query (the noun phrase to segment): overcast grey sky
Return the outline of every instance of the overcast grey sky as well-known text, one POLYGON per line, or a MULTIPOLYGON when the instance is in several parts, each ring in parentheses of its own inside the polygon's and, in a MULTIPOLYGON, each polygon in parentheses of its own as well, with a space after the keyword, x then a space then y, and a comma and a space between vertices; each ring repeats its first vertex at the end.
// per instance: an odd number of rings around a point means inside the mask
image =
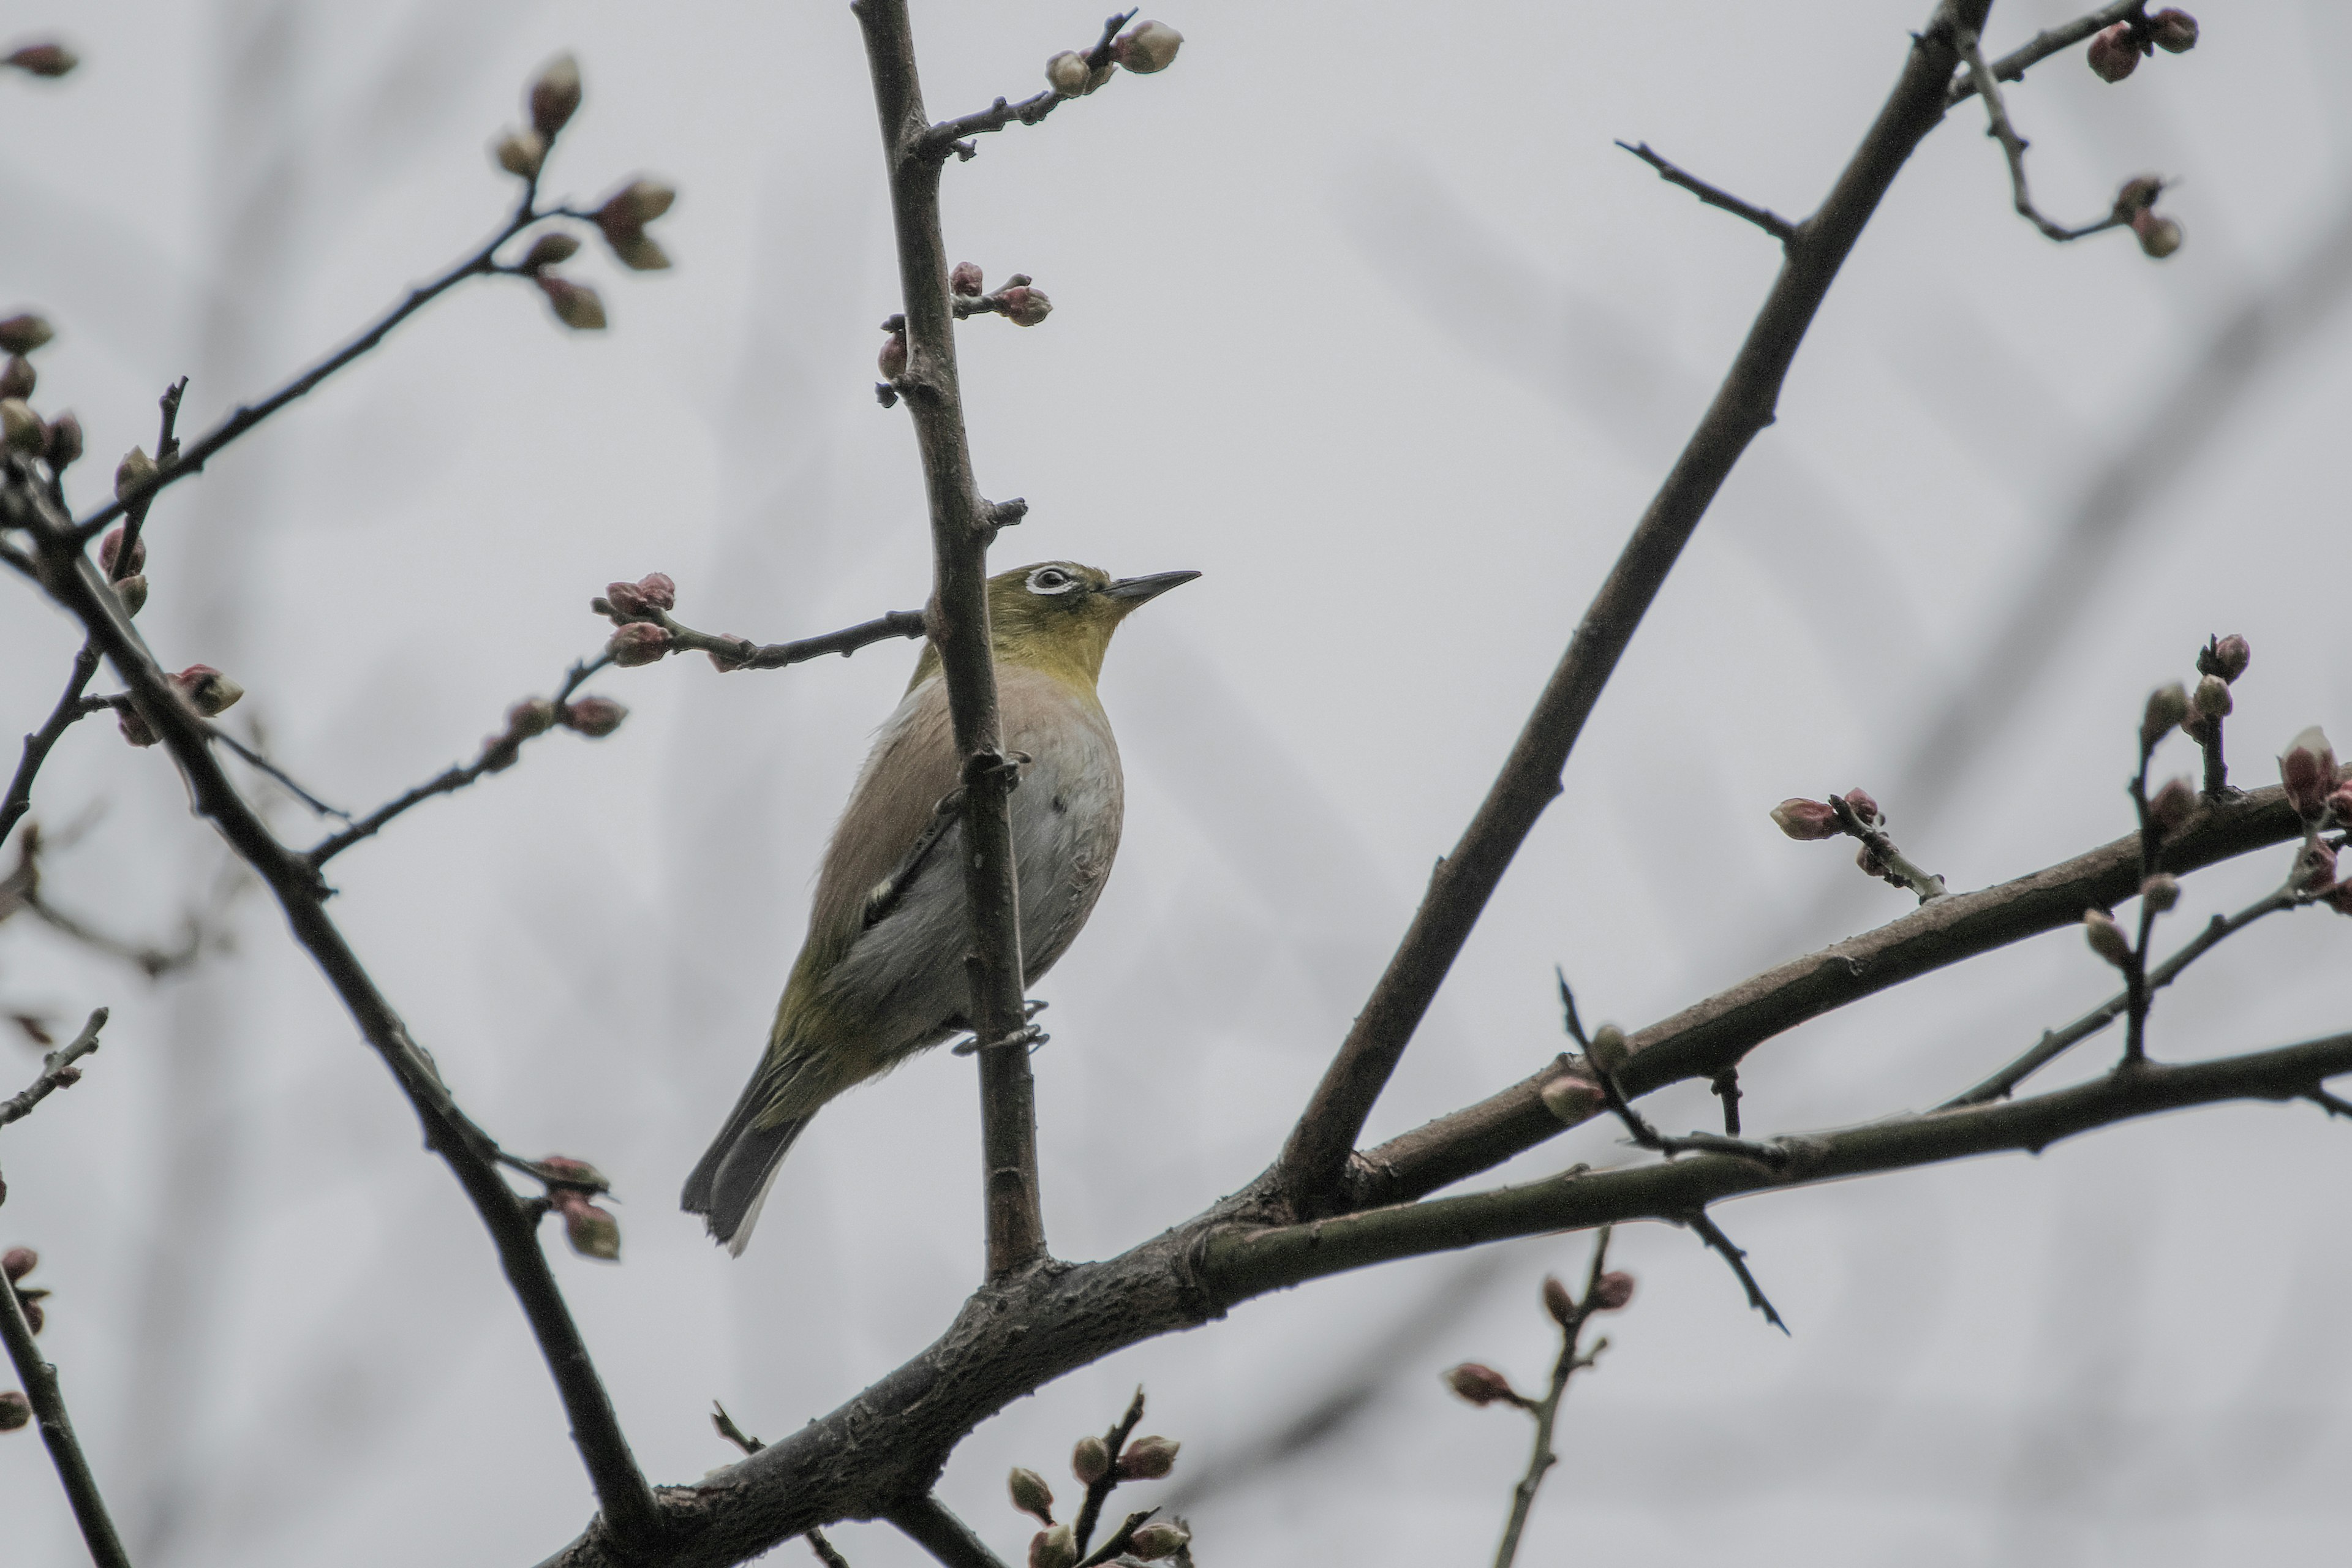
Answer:
MULTIPOLYGON (((1036 1059, 1048 1234, 1068 1257, 1097 1258, 1192 1214, 1272 1155, 1606 567, 1717 379, 1777 264, 1763 236, 1652 178, 1612 140, 1638 140, 1787 215, 1808 211, 1876 111, 1927 5, 1185 5, 1178 65, 985 142, 949 170, 950 249, 1058 307, 1023 331, 996 319, 962 328, 982 487, 1031 501, 1001 563, 1206 574, 1120 634, 1104 679, 1130 802, 1121 863, 1085 937, 1043 987, 1054 1041, 1036 1059)), ((613 577, 670 574, 689 623, 781 640, 913 605, 928 591, 919 479, 904 414, 875 405, 876 322, 896 307, 877 132, 845 6, 252 3, 9 6, 6 35, 61 29, 86 58, 58 84, 0 79, 0 309, 49 313, 39 402, 74 407, 92 454, 77 501, 94 503, 155 396, 192 378, 189 426, 280 381, 491 230, 510 197, 483 148, 555 52, 576 50, 587 100, 548 185, 589 199, 649 170, 683 193, 661 225, 674 271, 620 275, 596 254, 612 331, 572 336, 509 282, 472 286, 157 506, 143 628, 166 663, 228 670, 270 746, 307 784, 362 809, 468 755, 600 637, 585 601, 613 577)), ((2160 266, 2126 235, 2055 247, 2011 212, 1980 111, 1965 106, 1916 155, 1851 259, 1791 377, 1611 688, 1530 840, 1373 1120, 1385 1136, 1522 1076, 1559 1048, 1550 966, 1564 963, 1591 1016, 1645 1025, 1766 963, 1902 913, 1834 847, 1791 845, 1770 826, 1775 802, 1861 783, 1956 889, 2030 871, 2120 834, 2137 706, 2210 633, 2252 640, 2232 749, 2249 783, 2303 724, 2352 737, 2337 456, 2352 400, 2352 23, 2318 3, 2206 14, 2195 53, 2093 79, 2075 55, 2012 91, 2039 197, 2062 218, 2099 214, 2126 176, 2161 172, 2188 243, 2160 266), (1971 693, 1990 643, 2037 582, 2062 574, 2029 658, 1971 693)), ((2352 1134, 2307 1106, 2179 1117, 2010 1160, 1727 1205, 1793 1331, 1783 1340, 1685 1234, 1621 1234, 1641 1283, 1599 1373, 1572 1395, 1527 1562, 2172 1565, 2309 1557, 2344 1531, 2352 1134)), ((593 1160, 614 1179, 626 1260, 556 1263, 647 1471, 677 1481, 727 1460, 705 1416, 780 1435, 852 1395, 948 1321, 981 1267, 975 1093, 969 1062, 935 1055, 831 1107, 797 1149, 740 1261, 712 1248, 672 1197, 759 1050, 835 811, 912 649, 721 679, 698 659, 599 678, 631 705, 604 742, 539 742, 520 768, 417 813, 338 862, 336 913, 473 1114, 512 1147, 593 1160)), ((45 1341, 131 1542, 148 1566, 536 1562, 593 1507, 560 1412, 488 1248, 414 1121, 263 900, 232 916, 237 947, 197 974, 152 985, 19 921, 0 931, 0 1004, 115 1009, 104 1052, 71 1093, 7 1132, 2 1241, 39 1246, 56 1292, 45 1341)), ((1436 1373, 1463 1358, 1535 1377, 1549 1353, 1537 1281, 1582 1265, 1582 1238, 1505 1248, 1490 1270, 1458 1258, 1318 1284, 1043 1391, 959 1451, 946 1498, 1009 1556, 1028 1532, 1003 1500, 1009 1464, 1059 1474, 1135 1384, 1216 1482, 1192 1505, 1202 1562, 1472 1562, 1489 1554, 1527 1433, 1508 1412, 1470 1410, 1436 1373), (1360 1419, 1294 1463, 1234 1465, 1370 1356, 1391 1373, 1360 1419)), ((1824 1018, 1751 1058, 1748 1125, 1770 1133, 1930 1104, 2105 994, 2110 976, 2073 935, 2055 934, 1824 1018)), ((43 775, 37 812, 52 832, 102 813, 51 860, 50 895, 125 931, 166 934, 218 869, 162 755, 82 726, 43 775)), ((2348 928, 2321 911, 2271 922, 2202 963, 2162 1003, 2160 1056, 2274 1044, 2344 1026, 2348 928)), ((937 116, 1039 84, 1051 52, 1093 37, 1087 7, 918 5, 927 95, 937 116)), ((0 587, 0 731, 29 729, 55 699, 74 638, 21 585, 0 587)), ((79 1552, 53 1477, 30 1435, 0 1443, 10 1563, 68 1563, 79 1552)), ((2175 934, 2272 885, 2282 852, 2189 882, 2175 934)), ((1519 1174, 1632 1157, 1597 1123, 1525 1157, 1519 1174)), ((860 1568, 920 1559, 886 1526, 835 1539, 860 1568)), ((2069 13, 1998 6, 1995 51, 2069 13)), ((1656 1102, 1664 1123, 1706 1125, 1697 1086, 1656 1102)), ((38 1059, 0 1041, 1 1091, 38 1059)))

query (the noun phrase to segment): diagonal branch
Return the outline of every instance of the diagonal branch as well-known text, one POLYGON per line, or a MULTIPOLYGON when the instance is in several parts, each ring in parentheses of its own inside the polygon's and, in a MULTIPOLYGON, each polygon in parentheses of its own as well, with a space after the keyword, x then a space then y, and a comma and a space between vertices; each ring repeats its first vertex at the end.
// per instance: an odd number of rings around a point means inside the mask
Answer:
POLYGON ((2065 243, 2123 226, 2130 216, 2121 202, 2107 216, 2080 227, 2067 227, 2042 215, 2031 198, 2024 162, 2028 143, 2014 128, 1992 69, 1984 59, 1975 29, 1962 26, 1958 35, 1959 48, 1970 79, 1985 104, 1989 121, 1987 134, 2000 142, 2011 174, 2014 208, 2049 239, 2065 243))
POLYGON ((5 797, 0 797, 0 842, 4 842, 16 823, 29 808, 33 783, 47 757, 70 725, 96 710, 85 703, 82 693, 96 672, 100 657, 96 647, 86 641, 75 657, 67 686, 41 729, 25 735, 21 758, 5 797))
MULTIPOLYGON (((1990 73, 1996 81, 2021 81, 2031 66, 2090 37, 2116 23, 2134 16, 2144 11, 2146 0, 2117 0, 2105 7, 2036 35, 2034 38, 1992 63, 1990 73)), ((1947 94, 1948 104, 1956 106, 1979 90, 1974 72, 1964 72, 1954 80, 1947 94)))
POLYGON ((1310 1211, 1330 1205, 1365 1120, 1517 848, 1553 797, 1570 752, 1650 604, 1747 445, 1770 422, 1787 370, 1843 262, 1911 151, 1940 121, 1947 86, 1958 58, 1951 41, 1956 26, 1980 26, 1990 0, 1947 0, 1912 47, 1896 87, 1822 207, 1790 237, 1781 271, 1715 399, 1639 523, 1576 632, 1485 801, 1457 846, 1439 865, 1412 923, 1289 1138, 1274 1173, 1283 1196, 1310 1211))
POLYGON ((25 1118, 43 1100, 57 1089, 79 1081, 80 1070, 75 1064, 99 1048, 100 1032, 110 1017, 110 1010, 102 1006, 92 1011, 79 1033, 68 1045, 45 1055, 41 1074, 26 1089, 0 1104, 0 1127, 25 1118))
POLYGON ((948 1568, 1006 1568, 1001 1559, 957 1516, 932 1493, 892 1506, 884 1517, 948 1568))
POLYGON ((131 1568, 130 1562, 73 1428, 54 1365, 41 1356, 14 1284, 0 1277, 0 1335, 38 1421, 39 1428, 96 1568, 131 1568))
MULTIPOLYGON (((1002 131, 1011 124, 1035 125, 1072 95, 1051 89, 1014 104, 1001 97, 988 109, 930 126, 920 140, 921 153, 937 163, 952 152, 966 160, 974 150, 963 143, 966 137, 1002 131)), ((1108 17, 1097 43, 1085 57, 1090 68, 1097 72, 1111 61, 1111 47, 1118 31, 1138 14, 1134 9, 1108 17)))
POLYGON ((1046 1258, 1036 1155, 1034 1084, 1024 1038, 1024 984, 1009 802, 1018 769, 1004 754, 988 618, 986 551, 999 523, 976 488, 961 408, 947 258, 938 206, 941 163, 931 149, 905 0, 856 0, 881 128, 906 321, 908 369, 895 384, 908 402, 919 449, 929 508, 934 575, 929 632, 940 657, 961 768, 966 893, 971 933, 970 1019, 979 1045, 989 1277, 999 1279, 1046 1258))
POLYGON ((1747 1252, 1732 1242, 1703 1207, 1675 1218, 1674 1222, 1691 1229, 1708 1247, 1722 1257, 1741 1285, 1749 1305, 1786 1335, 1790 1331, 1761 1289, 1746 1262, 1747 1252))
POLYGON ((1691 192, 1704 204, 1716 206, 1757 226, 1786 246, 1796 238, 1800 227, 1765 208, 1748 202, 1687 173, 1654 151, 1646 142, 1633 145, 1619 139, 1614 144, 1649 164, 1664 180, 1691 192))

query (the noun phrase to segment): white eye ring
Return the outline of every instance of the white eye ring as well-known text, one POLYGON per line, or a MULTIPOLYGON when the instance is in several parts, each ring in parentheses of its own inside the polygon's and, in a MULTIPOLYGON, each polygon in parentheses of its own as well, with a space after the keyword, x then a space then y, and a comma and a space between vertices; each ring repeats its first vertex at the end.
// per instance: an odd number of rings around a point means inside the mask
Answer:
POLYGON ((1056 566, 1042 566, 1032 572, 1025 582, 1029 591, 1041 595, 1055 595, 1067 593, 1078 586, 1078 579, 1056 566))

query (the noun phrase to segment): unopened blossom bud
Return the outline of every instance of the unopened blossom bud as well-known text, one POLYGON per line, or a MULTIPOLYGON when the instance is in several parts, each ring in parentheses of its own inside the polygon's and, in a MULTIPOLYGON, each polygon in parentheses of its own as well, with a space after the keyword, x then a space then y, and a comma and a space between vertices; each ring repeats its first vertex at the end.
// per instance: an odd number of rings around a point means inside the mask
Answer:
POLYGON ((1073 1475, 1082 1485, 1092 1486, 1108 1474, 1111 1463, 1108 1448, 1103 1438, 1089 1435, 1079 1439, 1074 1447, 1071 1462, 1073 1475))
POLYGON ((519 265, 525 273, 533 274, 569 259, 579 251, 581 242, 574 235, 559 230, 549 230, 539 235, 519 265))
POLYGON ((519 178, 531 179, 541 172, 548 148, 547 140, 535 130, 509 128, 491 145, 494 159, 503 170, 519 178))
POLYGON ((639 227, 665 215, 673 206, 677 195, 675 188, 660 181, 641 177, 632 181, 610 195, 595 215, 595 222, 609 234, 615 229, 639 227))
POLYGON ((1597 1083, 1579 1073, 1563 1073, 1544 1084, 1538 1093, 1545 1107, 1564 1125, 1577 1125, 1597 1113, 1606 1102, 1604 1092, 1597 1083))
POLYGON ((115 475, 115 494, 118 500, 127 501, 136 493, 154 481, 160 475, 158 465, 139 447, 135 447, 120 460, 115 475))
POLYGON ((2180 895, 2180 884, 2172 874, 2160 872, 2147 879, 2140 889, 2140 895, 2146 906, 2158 912, 2168 911, 2177 905, 2180 895))
POLYGON ((2288 802, 2305 821, 2317 820, 2327 808, 2326 800, 2335 791, 2336 756, 2326 737, 2318 726, 2310 726, 2297 734, 2280 759, 2281 776, 2288 802))
POLYGON ((2338 884, 2320 900, 2337 913, 2352 916, 2352 879, 2338 884))
POLYGON ((1147 21, 1120 35, 1113 43, 1112 57, 1118 64, 1135 74, 1151 74, 1165 69, 1175 58, 1183 38, 1174 28, 1157 21, 1147 21))
POLYGON ((125 707, 118 710, 119 731, 127 743, 139 748, 151 747, 159 743, 160 738, 148 724, 143 717, 134 708, 125 707))
POLYGON ((0 398, 28 399, 37 385, 37 374, 30 361, 19 355, 9 355, 0 366, 0 398))
POLYGON ((1071 1524, 1064 1523, 1038 1532, 1033 1537, 1028 1556, 1029 1568, 1071 1568, 1079 1558, 1071 1524))
POLYGON ((584 1195, 573 1194, 570 1201, 560 1201, 557 1205, 564 1215, 568 1244, 581 1256, 608 1261, 619 1260, 621 1240, 617 1219, 610 1212, 589 1201, 584 1195))
POLYGON ((957 263, 951 270, 950 279, 950 291, 958 296, 977 297, 983 293, 983 272, 979 265, 966 261, 957 263))
POLYGON ((37 1297, 45 1297, 48 1292, 19 1290, 19 1305, 30 1331, 37 1336, 44 1330, 46 1319, 45 1310, 37 1297))
POLYGON ((666 574, 653 573, 635 582, 615 582, 609 584, 604 596, 613 615, 628 619, 646 618, 658 612, 666 612, 676 607, 676 584, 666 574))
POLYGON ((1769 814, 1787 837, 1799 841, 1811 841, 1837 837, 1842 831, 1836 812, 1826 803, 1801 797, 1790 797, 1769 814))
POLYGON ((2352 827, 2352 784, 2337 788, 2326 800, 2326 806, 2336 826, 2343 827, 2352 827))
POLYGON ((625 668, 656 663, 669 652, 672 637, 667 630, 648 623, 637 622, 620 626, 608 642, 607 648, 616 665, 625 668))
POLYGON ((1629 1304, 1635 1292, 1635 1279, 1630 1273, 1613 1270, 1603 1273, 1596 1282, 1591 1295, 1591 1300, 1595 1310, 1608 1311, 1621 1310, 1629 1304))
POLYGON ((2092 37, 2086 55, 2087 63, 2096 75, 2109 83, 2120 82, 2131 74, 2138 63, 2140 51, 2128 23, 2116 23, 2092 37))
POLYGON ((553 728, 558 721, 558 710, 553 701, 534 697, 509 709, 507 718, 508 733, 521 738, 529 738, 542 734, 553 728))
POLYGON ((2193 788, 2186 778, 2176 776, 2160 787, 2149 802, 2150 817, 2162 833, 2168 835, 2179 830, 2194 809, 2195 796, 2193 788))
POLYGON ((610 240, 610 247, 615 258, 627 268, 637 271, 663 270, 672 267, 672 261, 658 242, 641 230, 610 240))
POLYGON ((1626 1066, 1630 1058, 1623 1030, 1612 1023, 1605 1023, 1592 1032, 1589 1044, 1587 1058, 1597 1069, 1613 1076, 1626 1066))
POLYGON ((1077 51, 1065 50, 1052 57, 1045 66, 1045 77, 1052 89, 1066 98, 1084 94, 1092 70, 1085 56, 1077 51))
POLYGON ((68 74, 79 65, 79 57, 60 44, 49 42, 25 46, 12 52, 0 62, 37 77, 54 79, 68 74))
POLYGON ((2201 677, 2192 694, 2191 702, 2193 710, 2199 716, 2209 719, 2224 717, 2232 711, 2233 703, 2228 682, 2218 675, 2209 674, 2201 677))
POLYGON ((2189 701, 2185 687, 2176 682, 2151 692, 2146 703, 2140 732, 2142 750, 2152 750, 2162 738, 2179 724, 2189 713, 2189 701))
POLYGON ((1128 1554, 1144 1561, 1157 1561, 1172 1555, 1190 1541, 1189 1532, 1174 1523, 1161 1521, 1151 1521, 1137 1528, 1129 1536, 1128 1554))
POLYGON ((1848 805, 1852 807, 1865 826, 1874 826, 1885 823, 1885 815, 1873 797, 1857 786, 1843 797, 1848 805))
POLYGON ((1041 323, 1053 310, 1052 303, 1043 290, 1024 284, 1005 289, 999 294, 1003 313, 1018 326, 1031 327, 1041 323))
POLYGON ((566 125, 583 101, 583 83, 575 58, 566 52, 549 62, 529 89, 528 103, 533 124, 539 134, 551 142, 566 125))
POLYGON ((2166 186, 2162 178, 2155 175, 2140 175, 2128 180, 2119 188, 2113 205, 2113 215, 2118 221, 2128 222, 2137 215, 2153 206, 2166 186))
POLYGON ((191 706, 206 717, 215 716, 235 705, 246 692, 242 687, 213 668, 200 664, 191 666, 169 678, 191 706))
POLYGON ((47 434, 45 425, 28 404, 20 399, 0 399, 0 444, 8 450, 29 456, 39 456, 47 447, 47 434))
POLYGON ((602 1190, 609 1184, 597 1169, 587 1162, 559 1154, 548 1154, 536 1163, 545 1178, 552 1182, 602 1190))
POLYGON ((622 704, 604 697, 590 697, 572 701, 563 710, 562 721, 566 726, 589 738, 604 738, 614 732, 626 717, 627 710, 622 704))
POLYGON ((2153 258, 2162 259, 2169 257, 2179 248, 2185 237, 2181 226, 2174 219, 2147 208, 2130 221, 2144 254, 2153 258))
POLYGON ((1017 1467, 1009 1471, 1008 1489, 1013 1507, 1034 1517, 1049 1527, 1053 1524, 1052 1513, 1053 1493, 1043 1477, 1033 1470, 1017 1467))
POLYGON ((884 381, 895 381, 905 374, 908 361, 908 341, 902 331, 887 336, 877 356, 877 369, 884 381))
POLYGON ((125 616, 135 617, 144 606, 149 595, 149 581, 142 574, 134 574, 112 583, 112 588, 122 605, 125 616))
POLYGON ((26 1394, 17 1390, 0 1391, 0 1432, 20 1430, 30 1423, 33 1414, 29 1400, 26 1394))
MULTIPOLYGON (((116 573, 126 531, 125 528, 119 526, 110 531, 101 542, 99 554, 101 566, 110 575, 116 573)), ((146 559, 146 545, 142 539, 132 545, 129 568, 131 574, 142 571, 146 559)))
POLYGON ((1162 1479, 1171 1472, 1181 1443, 1153 1434, 1135 1439, 1128 1445, 1117 1462, 1116 1470, 1119 1480, 1128 1481, 1162 1479))
POLYGON ((2085 938, 2090 947, 2103 958, 2120 968, 2128 966, 2131 955, 2129 942, 2111 916, 2102 910, 2092 909, 2085 911, 2083 918, 2085 938))
POLYGON ((80 458, 84 451, 83 431, 76 415, 68 410, 48 423, 43 457, 53 472, 60 472, 80 458))
POLYGON ((1482 1407, 1499 1401, 1519 1403, 1518 1397, 1504 1375, 1485 1364, 1473 1363, 1457 1365, 1443 1374, 1449 1388, 1457 1395, 1472 1405, 1482 1407))
POLYGON ((600 331, 608 324, 600 296, 593 289, 550 273, 542 273, 534 279, 548 300, 559 321, 575 331, 600 331))
POLYGON ((2325 892, 2333 887, 2336 879, 2337 855, 2335 849, 2325 842, 2315 838, 2307 842, 2298 855, 2293 875, 2293 883, 2297 891, 2314 893, 2325 892))
POLYGON ((17 356, 28 354, 52 340, 55 330, 46 319, 37 314, 27 312, 0 320, 0 351, 17 356))
POLYGON ((2199 25, 2193 16, 2176 8, 2165 8, 2148 16, 2153 42, 2159 47, 2175 54, 2186 52, 2194 47, 2199 38, 2199 25))
POLYGON ((2251 646, 2242 636, 2233 634, 2218 639, 2213 646, 2210 657, 2211 669, 2225 680, 2232 683, 2243 674, 2251 661, 2251 646))
POLYGON ((1574 1299, 1565 1284, 1555 1276, 1546 1275, 1541 1285, 1541 1300, 1548 1313, 1557 1322, 1566 1325, 1573 1315, 1575 1305, 1574 1299))
POLYGON ((38 1255, 33 1248, 16 1246, 0 1254, 0 1273, 12 1284, 23 1279, 38 1266, 38 1255))

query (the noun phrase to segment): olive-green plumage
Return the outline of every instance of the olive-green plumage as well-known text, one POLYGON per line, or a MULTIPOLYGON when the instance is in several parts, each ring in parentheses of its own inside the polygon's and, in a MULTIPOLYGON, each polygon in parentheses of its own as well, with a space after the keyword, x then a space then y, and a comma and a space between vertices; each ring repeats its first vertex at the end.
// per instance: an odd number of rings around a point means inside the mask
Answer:
MULTIPOLYGON (((804 943, 790 974, 761 1061, 720 1133, 686 1184, 681 1206, 705 1215, 711 1234, 740 1255, 783 1154, 817 1110, 838 1094, 965 1028, 968 935, 959 822, 938 808, 958 785, 959 762, 937 649, 926 647, 903 700, 879 731, 823 860, 804 943)), ((1118 753, 1095 688, 1112 631, 1138 605, 1198 574, 1187 572, 1115 581, 1097 569, 1060 561, 1019 568, 991 578, 987 594, 1004 749, 1027 757, 1011 800, 1025 980, 1038 980, 1066 948, 1089 914, 1117 851, 1124 801, 1118 753)))

